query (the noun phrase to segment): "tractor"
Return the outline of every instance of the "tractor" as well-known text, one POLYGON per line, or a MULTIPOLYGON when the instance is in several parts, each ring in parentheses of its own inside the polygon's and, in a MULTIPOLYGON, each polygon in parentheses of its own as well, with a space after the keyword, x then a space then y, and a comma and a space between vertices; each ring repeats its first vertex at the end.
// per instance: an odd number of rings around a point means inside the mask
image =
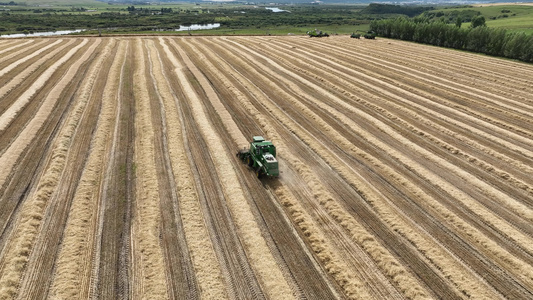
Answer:
POLYGON ((329 37, 329 34, 321 31, 322 30, 314 29, 316 30, 307 31, 307 35, 310 37, 329 37))
POLYGON ((376 33, 373 31, 368 31, 366 32, 361 30, 357 30, 355 31, 357 32, 353 32, 350 36, 352 38, 360 39, 361 35, 362 34, 356 33, 359 32, 363 32, 364 33, 363 37, 366 39, 375 39, 376 37, 376 33))
POLYGON ((375 39, 376 37, 376 33, 373 31, 368 31, 364 36, 365 39, 375 39))
POLYGON ((276 158, 276 148, 271 141, 267 141, 261 136, 253 136, 249 149, 242 149, 237 152, 236 156, 238 157, 254 170, 258 178, 263 176, 274 177, 278 177, 279 173, 278 162, 276 158))

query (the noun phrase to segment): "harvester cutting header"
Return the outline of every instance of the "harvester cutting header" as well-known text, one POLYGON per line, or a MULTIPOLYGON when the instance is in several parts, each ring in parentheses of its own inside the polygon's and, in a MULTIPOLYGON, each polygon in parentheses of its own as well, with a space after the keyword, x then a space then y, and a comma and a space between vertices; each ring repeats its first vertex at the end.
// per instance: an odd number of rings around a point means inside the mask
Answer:
POLYGON ((264 175, 271 177, 278 177, 279 173, 278 162, 276 158, 276 149, 271 141, 267 141, 261 136, 254 136, 249 149, 243 149, 237 152, 237 156, 255 170, 257 177, 264 175))

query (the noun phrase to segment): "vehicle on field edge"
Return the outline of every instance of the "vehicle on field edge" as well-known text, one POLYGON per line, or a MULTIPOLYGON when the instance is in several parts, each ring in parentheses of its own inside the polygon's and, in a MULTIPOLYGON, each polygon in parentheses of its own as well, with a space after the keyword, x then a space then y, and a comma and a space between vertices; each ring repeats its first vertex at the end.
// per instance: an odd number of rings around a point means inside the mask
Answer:
POLYGON ((320 30, 316 29, 315 30, 307 31, 307 35, 310 37, 329 37, 329 34, 320 30))

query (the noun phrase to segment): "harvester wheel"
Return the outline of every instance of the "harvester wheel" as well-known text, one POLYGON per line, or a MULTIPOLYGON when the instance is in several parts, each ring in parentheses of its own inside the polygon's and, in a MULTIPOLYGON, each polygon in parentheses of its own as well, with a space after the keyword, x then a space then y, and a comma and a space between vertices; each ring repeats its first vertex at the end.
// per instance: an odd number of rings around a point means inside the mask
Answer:
POLYGON ((248 166, 251 166, 249 167, 253 166, 253 161, 251 157, 249 156, 248 155, 247 162, 248 166))
POLYGON ((262 168, 258 168, 256 171, 256 174, 257 178, 260 178, 262 174, 261 169, 262 168))

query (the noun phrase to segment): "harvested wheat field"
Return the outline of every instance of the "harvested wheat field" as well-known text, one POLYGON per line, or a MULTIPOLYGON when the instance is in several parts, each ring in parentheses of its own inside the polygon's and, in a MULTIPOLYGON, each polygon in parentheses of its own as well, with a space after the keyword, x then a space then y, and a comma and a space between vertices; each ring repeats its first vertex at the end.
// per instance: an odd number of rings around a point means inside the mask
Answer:
POLYGON ((533 65, 386 39, 360 40, 337 36, 324 39, 301 37, 94 37, 0 40, 0 299, 465 299, 533 299, 533 65), (254 171, 234 155, 259 134, 276 144, 281 173, 279 178, 256 178, 254 171))

